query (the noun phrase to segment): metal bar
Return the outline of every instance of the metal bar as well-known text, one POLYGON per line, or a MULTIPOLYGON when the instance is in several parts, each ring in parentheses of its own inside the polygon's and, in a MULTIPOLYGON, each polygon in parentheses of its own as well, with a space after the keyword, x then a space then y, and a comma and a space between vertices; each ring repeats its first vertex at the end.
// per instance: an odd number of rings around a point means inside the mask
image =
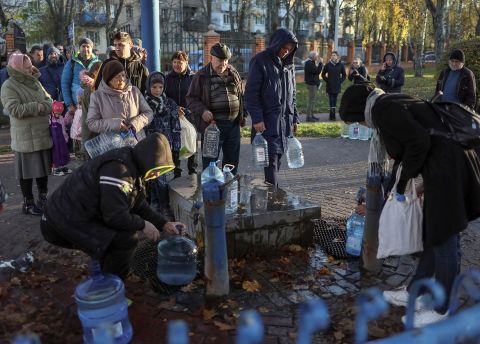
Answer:
POLYGON ((368 339, 368 322, 377 319, 387 311, 389 307, 380 290, 376 288, 371 288, 361 292, 357 299, 358 312, 356 318, 355 329, 356 327, 355 339, 355 343, 358 344, 366 343, 368 339))
POLYGON ((326 329, 329 327, 330 321, 328 310, 326 305, 324 301, 320 299, 311 299, 306 302, 300 305, 298 311, 299 324, 298 331, 297 344, 307 344, 311 343, 311 338, 314 333, 318 331, 326 329))

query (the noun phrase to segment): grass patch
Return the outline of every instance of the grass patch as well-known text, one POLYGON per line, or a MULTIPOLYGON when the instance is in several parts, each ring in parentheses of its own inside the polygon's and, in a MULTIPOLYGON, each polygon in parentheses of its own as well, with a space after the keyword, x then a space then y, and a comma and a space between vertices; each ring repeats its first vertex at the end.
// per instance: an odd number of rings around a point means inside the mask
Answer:
MULTIPOLYGON (((339 137, 340 135, 342 123, 338 122, 320 122, 318 123, 310 123, 308 124, 302 123, 298 125, 296 137, 339 137)), ((244 138, 250 138, 251 128, 249 127, 242 127, 241 130, 241 136, 244 138)))
MULTIPOLYGON (((436 70, 435 67, 429 67, 424 70, 424 76, 421 78, 414 77, 414 72, 413 68, 409 68, 405 69, 405 83, 402 89, 403 93, 422 98, 427 99, 431 98, 434 94, 436 83, 435 74, 436 70)), ((302 81, 297 84, 297 108, 300 113, 306 113, 308 92, 306 86, 302 81)), ((324 82, 321 89, 317 95, 317 100, 315 106, 314 113, 327 113, 329 110, 328 101, 328 97, 325 91, 325 84, 324 82)), ((342 84, 342 93, 346 88, 352 84, 348 79, 342 84)), ((341 94, 340 94, 337 101, 337 107, 339 107, 341 98, 341 94)), ((372 80, 375 80, 376 74, 371 76, 372 80)))
POLYGON ((0 155, 7 154, 9 154, 13 152, 11 149, 10 145, 2 145, 4 146, 0 146, 0 155))

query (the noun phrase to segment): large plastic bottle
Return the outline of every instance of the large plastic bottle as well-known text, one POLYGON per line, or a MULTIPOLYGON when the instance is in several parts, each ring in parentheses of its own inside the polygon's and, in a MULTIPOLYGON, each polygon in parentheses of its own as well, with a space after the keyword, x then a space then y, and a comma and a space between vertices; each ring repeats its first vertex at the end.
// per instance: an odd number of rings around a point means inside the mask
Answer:
POLYGON ((89 278, 79 284, 75 290, 75 300, 78 308, 77 312, 82 325, 84 334, 83 337, 84 343, 89 344, 97 343, 96 337, 106 326, 110 328, 115 344, 121 344, 128 343, 132 340, 133 332, 132 327, 128 317, 128 305, 125 296, 125 290, 124 285, 121 279, 115 275, 102 273, 99 262, 94 260, 91 265, 91 274, 89 278))
POLYGON ((215 161, 211 161, 208 167, 202 172, 201 177, 201 183, 202 185, 211 180, 216 180, 224 184, 225 180, 223 173, 217 166, 215 161))
POLYGON ((364 141, 365 141, 369 140, 370 136, 370 131, 368 127, 363 125, 359 124, 359 132, 358 139, 364 141))
POLYGON ((261 132, 257 132, 252 142, 252 157, 253 165, 258 168, 268 167, 269 163, 268 150, 268 144, 261 132))
POLYGON ((303 167, 304 163, 304 158, 302 146, 299 140, 292 136, 288 138, 287 145, 287 152, 286 150, 287 161, 289 168, 299 168, 303 167))
POLYGON ((353 140, 355 140, 359 138, 359 124, 360 123, 356 122, 352 124, 351 124, 349 128, 349 138, 353 140))
POLYGON ((205 130, 204 135, 202 154, 203 157, 208 158, 218 158, 219 147, 220 135, 220 131, 213 120, 205 130))
POLYGON ((132 131, 124 133, 110 132, 105 132, 89 140, 85 141, 85 148, 90 157, 93 158, 113 149, 119 148, 127 146, 135 146, 137 141, 132 131))
POLYGON ((164 283, 177 286, 189 284, 195 277, 197 273, 197 256, 198 250, 196 244, 189 238, 182 236, 174 235, 160 241, 157 247, 158 254, 157 275, 158 279, 164 283))
POLYGON ((365 217, 354 212, 347 220, 346 227, 347 232, 346 251, 349 254, 355 256, 360 256, 362 243, 365 224, 365 217))
MULTIPOLYGON (((226 214, 232 214, 237 212, 238 208, 238 181, 234 181, 227 187, 226 203, 225 210, 226 214)), ((226 183, 235 178, 231 171, 235 166, 227 164, 223 167, 223 171, 225 182, 226 183)))
POLYGON ((344 138, 348 138, 349 136, 349 132, 350 124, 348 124, 344 122, 343 122, 341 130, 341 137, 344 138))

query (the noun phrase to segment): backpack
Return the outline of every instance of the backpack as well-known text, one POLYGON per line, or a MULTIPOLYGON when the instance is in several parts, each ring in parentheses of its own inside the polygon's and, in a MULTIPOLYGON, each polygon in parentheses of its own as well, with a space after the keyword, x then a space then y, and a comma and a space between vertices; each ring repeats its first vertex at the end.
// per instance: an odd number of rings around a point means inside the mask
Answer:
POLYGON ((480 115, 478 114, 472 109, 460 103, 443 101, 434 102, 426 101, 426 102, 430 107, 439 117, 447 130, 446 132, 431 128, 428 131, 430 135, 444 136, 459 143, 464 147, 469 149, 480 146, 480 115))

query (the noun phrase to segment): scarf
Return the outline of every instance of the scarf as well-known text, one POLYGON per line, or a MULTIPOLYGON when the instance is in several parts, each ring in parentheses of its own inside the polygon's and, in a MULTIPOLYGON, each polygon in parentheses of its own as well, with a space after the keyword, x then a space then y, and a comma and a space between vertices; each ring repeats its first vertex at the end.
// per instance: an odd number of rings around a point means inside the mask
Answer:
POLYGON ((369 169, 368 167, 367 181, 367 185, 375 186, 380 184, 384 176, 388 175, 389 166, 389 162, 387 153, 379 134, 378 130, 374 125, 371 111, 378 97, 385 93, 384 91, 376 87, 369 95, 367 98, 365 110, 365 119, 367 126, 373 129, 373 135, 370 143, 368 159, 369 169))

